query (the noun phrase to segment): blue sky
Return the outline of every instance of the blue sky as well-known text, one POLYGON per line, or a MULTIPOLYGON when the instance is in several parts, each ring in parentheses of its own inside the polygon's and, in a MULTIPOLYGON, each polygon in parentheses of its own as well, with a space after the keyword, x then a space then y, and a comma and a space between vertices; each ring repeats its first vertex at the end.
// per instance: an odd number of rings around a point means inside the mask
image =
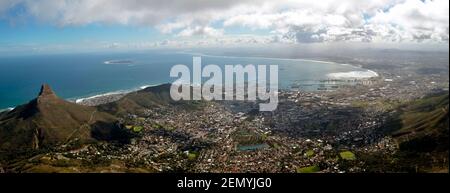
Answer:
POLYGON ((44 23, 40 23, 32 21, 29 21, 25 24, 19 24, 13 25, 3 19, 0 23, 0 34, 1 32, 0 41, 3 43, 10 43, 25 44, 32 43, 41 44, 64 43, 76 43, 80 41, 96 41, 100 42, 105 41, 116 42, 145 41, 154 41, 163 38, 167 38, 167 35, 159 33, 156 29, 149 27, 130 26, 118 25, 90 24, 79 26, 66 26, 62 27, 44 23))
POLYGON ((47 52, 120 49, 141 49, 167 47, 172 48, 239 46, 243 45, 266 46, 270 44, 321 44, 355 42, 367 44, 405 44, 409 43, 424 44, 448 45, 449 34, 448 19, 448 0, 325 0, 321 1, 291 0, 270 1, 266 0, 218 0, 214 1, 194 0, 185 1, 165 0, 130 1, 122 0, 85 0, 71 1, 49 0, 1 0, 0 5, 0 55, 22 52, 47 52))

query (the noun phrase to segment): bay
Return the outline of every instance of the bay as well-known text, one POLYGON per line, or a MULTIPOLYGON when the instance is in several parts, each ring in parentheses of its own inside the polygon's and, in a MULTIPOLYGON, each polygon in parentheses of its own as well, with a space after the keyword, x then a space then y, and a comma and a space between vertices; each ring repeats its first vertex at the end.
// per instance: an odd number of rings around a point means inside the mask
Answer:
POLYGON ((340 76, 348 74, 356 75, 363 74, 376 76, 376 73, 356 66, 311 60, 246 57, 218 56, 184 53, 172 51, 148 51, 146 52, 110 53, 45 55, 0 57, 0 109, 3 109, 25 103, 35 97, 39 91, 40 86, 44 83, 50 84, 60 97, 71 100, 99 95, 107 93, 125 92, 138 89, 145 86, 169 83, 175 80, 169 76, 170 68, 177 64, 184 64, 191 68, 193 56, 202 56, 202 65, 215 64, 223 68, 224 65, 248 64, 261 65, 279 65, 279 87, 290 89, 294 88, 309 91, 332 89, 341 84, 351 84, 351 81, 345 81, 337 80, 330 75, 336 74, 340 76))

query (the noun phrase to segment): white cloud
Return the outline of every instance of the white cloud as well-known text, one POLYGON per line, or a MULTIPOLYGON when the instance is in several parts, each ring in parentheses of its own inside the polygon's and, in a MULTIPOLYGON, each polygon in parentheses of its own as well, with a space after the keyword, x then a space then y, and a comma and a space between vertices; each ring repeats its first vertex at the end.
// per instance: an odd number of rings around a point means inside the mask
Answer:
POLYGON ((195 38, 179 37, 174 40, 165 40, 152 43, 148 48, 152 47, 161 48, 190 48, 194 47, 198 48, 205 47, 233 47, 240 46, 238 47, 247 46, 255 46, 263 44, 274 43, 273 36, 256 36, 249 34, 234 35, 214 37, 195 38))
POLYGON ((16 1, 12 0, 3 0, 1 1, 0 2, 0 13, 1 13, 9 9, 13 6, 15 5, 16 1))
POLYGON ((189 27, 181 31, 181 32, 177 35, 182 37, 199 36, 204 36, 215 37, 222 36, 223 34, 223 30, 220 30, 209 27, 200 26, 196 26, 194 27, 189 27))
POLYGON ((423 2, 419 0, 408 0, 403 3, 393 6, 388 12, 378 12, 374 17, 370 19, 370 23, 377 25, 380 27, 387 27, 395 31, 402 33, 402 38, 409 40, 416 40, 420 41, 429 39, 439 41, 448 41, 449 35, 449 0, 427 0, 423 2))
POLYGON ((279 33, 284 34, 284 38, 290 38, 299 43, 305 43, 327 41, 384 41, 388 42, 395 41, 422 41, 427 40, 441 42, 448 42, 449 27, 448 26, 448 17, 449 11, 448 0, 427 0, 423 2, 419 0, 393 1, 388 2, 384 1, 338 1, 326 0, 316 4, 309 4, 298 1, 296 5, 293 1, 288 2, 295 8, 288 11, 282 11, 276 10, 271 13, 250 13, 238 15, 225 20, 224 26, 240 26, 252 28, 271 29, 279 33))
POLYGON ((152 26, 166 34, 173 34, 178 37, 196 36, 205 37, 217 37, 229 35, 226 30, 231 27, 239 27, 254 30, 262 29, 271 31, 273 42, 295 42, 299 43, 344 41, 381 42, 419 42, 423 41, 448 42, 449 36, 449 0, 443 0, 328 0, 313 1, 307 0, 204 0, 179 1, 175 0, 75 0, 71 1, 51 0, 1 0, 0 5, 0 16, 14 6, 22 5, 27 14, 44 22, 51 22, 59 26, 76 25, 84 25, 94 23, 152 26))

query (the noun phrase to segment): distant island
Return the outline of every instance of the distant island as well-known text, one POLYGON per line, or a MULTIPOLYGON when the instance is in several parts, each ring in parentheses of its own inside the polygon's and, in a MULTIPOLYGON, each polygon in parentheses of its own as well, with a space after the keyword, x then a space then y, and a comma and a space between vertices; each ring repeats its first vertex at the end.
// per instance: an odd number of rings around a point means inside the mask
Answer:
POLYGON ((135 63, 131 60, 107 60, 109 61, 105 61, 104 64, 130 64, 135 63))

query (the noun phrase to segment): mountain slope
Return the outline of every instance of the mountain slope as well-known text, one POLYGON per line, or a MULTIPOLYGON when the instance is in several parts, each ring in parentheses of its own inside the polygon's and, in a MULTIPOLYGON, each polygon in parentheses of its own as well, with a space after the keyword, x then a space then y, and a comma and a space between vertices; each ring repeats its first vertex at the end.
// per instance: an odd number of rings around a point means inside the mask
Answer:
POLYGON ((397 118, 389 125, 395 129, 392 133, 392 137, 398 142, 399 150, 394 156, 393 168, 397 168, 393 171, 420 172, 443 172, 448 173, 449 139, 449 119, 448 115, 449 101, 449 94, 447 92, 426 97, 422 99, 416 100, 401 107, 397 118))
POLYGON ((399 118, 401 125, 400 129, 394 132, 393 135, 400 143, 405 148, 411 148, 417 151, 421 150, 425 151, 442 150, 448 149, 448 127, 449 119, 448 114, 449 102, 448 93, 435 96, 431 96, 415 101, 412 103, 403 107, 399 118))
POLYGON ((164 84, 156 86, 150 87, 138 91, 132 92, 128 94, 119 100, 111 103, 100 105, 99 108, 101 110, 113 114, 138 113, 142 112, 146 108, 153 108, 169 106, 175 107, 178 106, 184 109, 188 110, 193 109, 197 109, 201 106, 199 101, 175 101, 171 99, 170 92, 171 84, 164 84))
POLYGON ((6 150, 23 149, 37 149, 51 146, 57 144, 62 144, 74 139, 84 141, 121 139, 123 135, 121 128, 117 123, 117 118, 104 112, 99 111, 94 107, 90 107, 79 105, 60 99, 51 89, 48 85, 43 85, 38 97, 32 100, 28 103, 17 107, 12 111, 2 114, 0 118, 0 149, 6 150))

